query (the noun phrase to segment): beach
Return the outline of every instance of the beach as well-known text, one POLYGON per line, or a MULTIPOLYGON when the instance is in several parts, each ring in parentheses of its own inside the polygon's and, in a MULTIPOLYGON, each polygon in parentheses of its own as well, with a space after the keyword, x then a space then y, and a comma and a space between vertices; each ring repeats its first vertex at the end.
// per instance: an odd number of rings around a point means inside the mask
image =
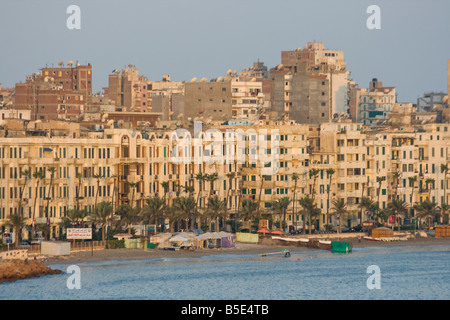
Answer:
MULTIPOLYGON (((157 258, 199 258, 204 256, 228 254, 237 255, 255 255, 273 252, 281 252, 284 248, 294 252, 311 251, 312 249, 295 245, 273 245, 261 244, 241 243, 237 242, 235 248, 202 249, 173 251, 154 249, 145 250, 141 249, 113 249, 89 251, 74 252, 67 256, 46 257, 41 261, 47 266, 63 264, 66 265, 85 263, 93 261, 134 260, 157 258)), ((389 242, 379 241, 370 241, 365 239, 353 238, 332 239, 336 241, 350 242, 353 248, 376 247, 387 247, 410 246, 418 247, 425 246, 433 246, 450 245, 450 238, 418 237, 420 238, 412 238, 405 241, 393 241, 389 242)))

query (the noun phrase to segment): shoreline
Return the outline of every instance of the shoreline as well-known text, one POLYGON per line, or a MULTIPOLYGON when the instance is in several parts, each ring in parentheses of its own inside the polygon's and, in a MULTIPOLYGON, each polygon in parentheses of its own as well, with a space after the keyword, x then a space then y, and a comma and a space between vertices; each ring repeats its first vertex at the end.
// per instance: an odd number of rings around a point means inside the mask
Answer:
MULTIPOLYGON (((199 258, 214 255, 255 255, 280 251, 286 248, 293 252, 306 252, 319 249, 312 249, 295 245, 278 245, 236 243, 236 248, 205 249, 170 251, 155 249, 151 250, 135 249, 111 249, 88 251, 73 252, 68 256, 45 257, 42 261, 45 266, 59 265, 67 265, 94 262, 105 261, 142 260, 157 258, 199 258)), ((334 239, 334 240, 351 243, 353 249, 357 248, 378 247, 416 247, 450 245, 450 238, 440 238, 428 237, 426 238, 415 238, 404 241, 394 241, 390 242, 376 241, 370 241, 365 239, 351 238, 334 239)))

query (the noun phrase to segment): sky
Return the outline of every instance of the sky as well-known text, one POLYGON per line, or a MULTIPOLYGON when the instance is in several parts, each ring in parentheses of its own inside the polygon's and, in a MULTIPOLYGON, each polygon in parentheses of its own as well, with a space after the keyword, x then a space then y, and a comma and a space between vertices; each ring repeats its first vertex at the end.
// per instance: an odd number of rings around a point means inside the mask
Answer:
POLYGON ((108 76, 115 69, 121 69, 132 62, 148 80, 160 80, 163 74, 169 74, 174 81, 190 81, 193 77, 210 79, 225 75, 228 69, 241 71, 258 60, 270 68, 281 63, 281 51, 303 48, 307 42, 321 42, 330 49, 343 51, 351 79, 362 88, 367 88, 372 78, 376 78, 386 86, 396 86, 399 102, 416 102, 425 92, 447 92, 447 61, 450 57, 450 0, 319 0, 313 1, 291 0, 59 0, 0 0, 0 82, 3 87, 13 87, 16 82, 25 81, 25 76, 37 72, 41 68, 72 60, 83 64, 92 63, 94 93, 108 85, 108 76), (71 14, 66 12, 70 4, 80 7, 80 29, 69 29, 66 23, 71 14), (366 23, 372 14, 366 11, 371 4, 380 7, 380 29, 369 30, 366 23))

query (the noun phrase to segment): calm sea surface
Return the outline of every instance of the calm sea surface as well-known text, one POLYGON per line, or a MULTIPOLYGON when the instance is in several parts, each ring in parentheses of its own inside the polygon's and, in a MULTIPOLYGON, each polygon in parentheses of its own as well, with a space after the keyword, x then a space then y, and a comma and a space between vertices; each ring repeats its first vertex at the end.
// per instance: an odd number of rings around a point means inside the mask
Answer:
POLYGON ((309 251, 293 252, 290 258, 272 256, 263 258, 258 254, 251 255, 231 254, 210 256, 199 258, 180 258, 98 262, 79 264, 80 270, 81 289, 68 290, 67 281, 71 274, 66 273, 68 265, 51 265, 65 272, 63 274, 0 284, 0 299, 95 299, 206 300, 261 300, 364 299, 413 299, 417 300, 440 299, 448 300, 450 296, 450 246, 445 246, 428 247, 356 248, 349 254, 335 254, 325 251, 309 251), (368 289, 367 282, 372 273, 367 273, 367 268, 372 265, 378 265, 380 272, 381 289, 368 289))

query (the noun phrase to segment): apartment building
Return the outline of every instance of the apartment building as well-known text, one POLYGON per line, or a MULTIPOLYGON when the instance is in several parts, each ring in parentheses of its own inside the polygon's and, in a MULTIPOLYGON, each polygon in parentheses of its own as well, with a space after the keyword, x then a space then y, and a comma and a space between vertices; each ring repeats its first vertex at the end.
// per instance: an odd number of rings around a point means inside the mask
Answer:
POLYGON ((364 88, 355 88, 356 92, 356 113, 351 116, 356 122, 360 122, 366 125, 374 125, 381 124, 388 120, 388 114, 393 112, 394 106, 396 102, 396 92, 395 87, 384 87, 381 82, 374 78, 370 83, 368 89, 364 88))

